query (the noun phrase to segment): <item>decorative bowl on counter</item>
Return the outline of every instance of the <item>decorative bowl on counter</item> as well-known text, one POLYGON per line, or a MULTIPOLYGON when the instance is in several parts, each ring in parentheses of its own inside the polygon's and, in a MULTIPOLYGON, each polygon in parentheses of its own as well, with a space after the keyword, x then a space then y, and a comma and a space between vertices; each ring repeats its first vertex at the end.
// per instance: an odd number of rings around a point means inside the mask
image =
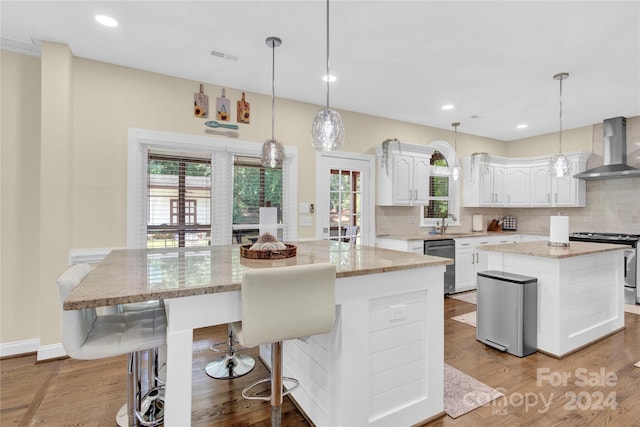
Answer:
POLYGON ((250 249, 254 244, 245 244, 240 246, 240 254, 242 257, 254 259, 279 259, 288 258, 296 256, 297 252, 297 246, 289 244, 285 244, 286 248, 284 249, 268 249, 264 250, 258 249, 250 249))

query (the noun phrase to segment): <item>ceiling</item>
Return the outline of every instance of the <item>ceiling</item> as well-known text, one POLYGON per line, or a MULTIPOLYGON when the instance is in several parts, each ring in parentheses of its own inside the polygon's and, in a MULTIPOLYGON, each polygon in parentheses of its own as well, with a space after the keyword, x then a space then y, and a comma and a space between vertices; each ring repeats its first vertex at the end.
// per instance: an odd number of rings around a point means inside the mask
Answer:
MULTIPOLYGON (((338 77, 331 85, 331 107, 450 130, 452 121, 462 123, 457 131, 506 141, 558 131, 559 127, 559 82, 552 76, 563 71, 571 74, 563 83, 563 129, 592 125, 612 116, 640 116, 640 1, 330 1, 331 73, 338 77), (454 104, 454 110, 442 111, 443 104, 454 104), (521 122, 529 125, 524 129, 515 128, 521 122)), ((207 83, 270 95, 272 51, 264 44, 267 36, 279 36, 284 43, 275 50, 276 96, 321 105, 326 102, 326 84, 322 80, 326 66, 326 3, 322 1, 51 1, 2 1, 0 5, 2 46, 43 40, 67 43, 75 56, 96 60, 207 83), (120 22, 117 28, 103 27, 94 20, 95 14, 107 14, 120 22), (237 61, 210 55, 212 50, 238 57, 237 61)))

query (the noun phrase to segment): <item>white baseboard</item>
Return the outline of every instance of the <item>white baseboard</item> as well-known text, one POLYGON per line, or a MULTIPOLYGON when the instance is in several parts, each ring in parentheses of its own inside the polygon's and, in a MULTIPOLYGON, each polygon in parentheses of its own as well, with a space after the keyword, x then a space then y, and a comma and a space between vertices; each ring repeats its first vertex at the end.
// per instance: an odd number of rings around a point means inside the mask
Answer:
POLYGON ((24 340, 12 342, 4 343, 0 343, 0 357, 14 356, 16 355, 36 352, 40 346, 40 339, 31 339, 29 340, 24 340))
POLYGON ((41 361, 45 360, 58 358, 63 357, 67 355, 61 343, 49 345, 44 346, 40 346, 37 351, 37 361, 41 361))

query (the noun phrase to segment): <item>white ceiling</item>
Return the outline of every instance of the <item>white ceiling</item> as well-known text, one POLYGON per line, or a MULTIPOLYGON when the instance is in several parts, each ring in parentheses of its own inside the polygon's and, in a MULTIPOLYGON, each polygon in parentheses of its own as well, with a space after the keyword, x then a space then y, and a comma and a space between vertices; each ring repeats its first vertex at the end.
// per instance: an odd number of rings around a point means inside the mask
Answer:
MULTIPOLYGON (((458 131, 507 141, 559 130, 559 84, 552 75, 567 71, 571 77, 563 82, 563 129, 586 126, 614 116, 640 116, 640 1, 330 1, 331 70, 338 80, 331 86, 331 107, 446 129, 455 121, 461 122, 458 131), (444 112, 440 107, 448 102, 456 108, 444 112), (527 129, 515 129, 518 123, 528 123, 527 129)), ((284 41, 276 51, 276 96, 321 105, 326 102, 326 85, 322 80, 326 64, 326 3, 322 1, 42 1, 2 1, 0 5, 2 40, 30 43, 35 39, 67 43, 76 56, 268 95, 271 91, 271 49, 264 44, 267 36, 278 36, 284 41), (95 14, 108 14, 120 22, 117 28, 105 28, 94 21, 95 14), (210 55, 212 49, 239 57, 237 62, 210 55)))

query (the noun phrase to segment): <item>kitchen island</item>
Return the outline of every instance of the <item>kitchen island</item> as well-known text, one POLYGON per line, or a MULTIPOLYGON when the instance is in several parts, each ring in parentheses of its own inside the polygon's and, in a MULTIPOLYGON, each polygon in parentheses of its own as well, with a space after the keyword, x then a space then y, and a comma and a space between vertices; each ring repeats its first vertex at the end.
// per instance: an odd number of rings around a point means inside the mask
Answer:
MULTIPOLYGON (((188 426, 191 422, 193 329, 240 320, 240 291, 243 273, 251 269, 329 262, 336 265, 336 322, 330 333, 305 340, 286 341, 284 345, 284 375, 298 378, 302 385, 291 394, 316 426, 411 425, 441 415, 443 410, 443 275, 448 259, 330 241, 297 242, 297 256, 278 260, 260 260, 241 258, 238 245, 162 250, 114 250, 98 265, 64 303, 64 309, 105 306, 157 299, 164 299, 167 315, 167 383, 165 407, 165 426, 188 426)), ((263 357, 269 348, 262 346, 263 357)))
POLYGON ((556 357, 563 357, 624 328, 624 245, 577 242, 571 242, 568 248, 549 247, 545 241, 482 246, 479 250, 488 251, 488 269, 535 277, 538 282, 537 301, 537 344, 538 350, 556 357))

